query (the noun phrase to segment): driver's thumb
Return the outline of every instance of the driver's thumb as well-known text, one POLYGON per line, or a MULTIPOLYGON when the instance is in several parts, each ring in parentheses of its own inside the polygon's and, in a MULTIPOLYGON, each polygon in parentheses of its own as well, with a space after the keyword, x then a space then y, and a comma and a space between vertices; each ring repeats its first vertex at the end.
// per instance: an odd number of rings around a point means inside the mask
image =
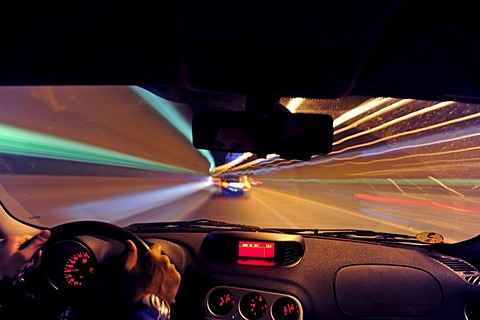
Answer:
POLYGON ((43 230, 35 236, 33 237, 22 245, 22 255, 27 259, 25 260, 30 260, 37 251, 40 250, 43 245, 47 242, 50 237, 51 233, 49 230, 43 230))
POLYGON ((137 249, 135 245, 131 240, 127 240, 125 244, 126 248, 125 249, 126 251, 125 270, 128 271, 132 270, 135 265, 136 265, 138 257, 138 254, 137 249))

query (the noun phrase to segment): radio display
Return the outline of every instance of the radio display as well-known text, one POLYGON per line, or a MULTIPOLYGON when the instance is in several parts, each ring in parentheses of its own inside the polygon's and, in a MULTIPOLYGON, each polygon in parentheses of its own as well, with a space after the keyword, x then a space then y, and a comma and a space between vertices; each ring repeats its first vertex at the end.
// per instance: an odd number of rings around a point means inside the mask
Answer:
POLYGON ((252 241, 239 241, 238 250, 238 258, 267 258, 272 259, 274 258, 275 244, 274 242, 252 241))

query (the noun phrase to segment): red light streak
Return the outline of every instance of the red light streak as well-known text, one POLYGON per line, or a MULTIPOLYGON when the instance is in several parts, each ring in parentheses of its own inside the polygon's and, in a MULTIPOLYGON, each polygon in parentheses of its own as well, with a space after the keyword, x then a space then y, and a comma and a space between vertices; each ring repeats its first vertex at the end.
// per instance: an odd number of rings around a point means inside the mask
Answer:
POLYGON ((480 212, 480 208, 463 206, 462 207, 456 206, 452 206, 443 204, 436 202, 425 200, 402 199, 398 198, 386 197, 355 193, 354 197, 361 199, 378 202, 391 203, 395 203, 416 206, 420 206, 438 208, 448 209, 458 211, 465 213, 470 212, 473 214, 480 212))

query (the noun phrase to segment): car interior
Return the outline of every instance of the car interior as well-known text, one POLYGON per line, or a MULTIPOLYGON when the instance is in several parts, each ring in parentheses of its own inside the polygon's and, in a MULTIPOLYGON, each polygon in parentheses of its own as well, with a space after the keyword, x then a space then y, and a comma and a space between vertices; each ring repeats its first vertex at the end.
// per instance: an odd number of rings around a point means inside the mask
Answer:
POLYGON ((480 20, 474 2, 422 3, 413 0, 281 2, 275 1, 229 1, 145 0, 64 2, 20 0, 3 4, 0 19, 0 235, 35 234, 44 229, 52 230, 38 266, 9 285, 0 284, 0 319, 120 319, 124 316, 120 282, 125 240, 133 240, 142 255, 154 244, 160 244, 181 275, 181 283, 171 311, 171 320, 362 320, 480 320, 480 118, 480 20))

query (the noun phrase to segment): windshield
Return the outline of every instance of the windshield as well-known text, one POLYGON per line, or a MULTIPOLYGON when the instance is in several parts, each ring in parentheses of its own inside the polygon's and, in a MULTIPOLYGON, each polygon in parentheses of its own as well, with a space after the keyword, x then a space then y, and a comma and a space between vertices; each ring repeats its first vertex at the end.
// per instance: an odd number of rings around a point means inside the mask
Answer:
POLYGON ((415 235, 421 232, 436 232, 442 234, 447 242, 455 242, 475 237, 480 229, 479 158, 480 106, 453 102, 416 101, 407 99, 351 97, 333 100, 281 99, 281 103, 294 112, 330 114, 334 119, 334 138, 333 151, 327 155, 314 156, 310 161, 284 160, 273 153, 262 159, 248 153, 242 154, 214 153, 192 147, 191 129, 192 107, 163 99, 142 88, 133 86, 0 87, 0 199, 9 214, 29 224, 49 227, 70 221, 92 219, 110 222, 123 226, 138 223, 209 219, 269 228, 360 229, 415 235))

